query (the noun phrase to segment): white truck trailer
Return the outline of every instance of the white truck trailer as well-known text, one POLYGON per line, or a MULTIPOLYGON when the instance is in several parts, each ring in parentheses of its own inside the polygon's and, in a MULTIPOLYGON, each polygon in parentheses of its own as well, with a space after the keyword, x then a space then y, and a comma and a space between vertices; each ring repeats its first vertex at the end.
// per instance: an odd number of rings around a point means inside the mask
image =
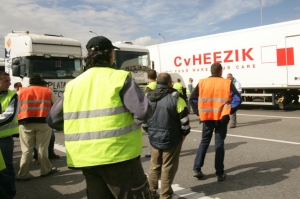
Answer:
POLYGON ((24 87, 28 86, 30 76, 35 73, 40 74, 45 81, 48 82, 54 93, 59 97, 61 96, 64 91, 66 83, 77 76, 82 73, 82 50, 80 42, 76 40, 64 37, 60 35, 51 35, 45 34, 43 35, 31 34, 27 31, 13 31, 6 36, 5 37, 5 71, 10 74, 12 84, 10 88, 13 90, 14 83, 21 82, 24 87))
POLYGON ((117 69, 129 71, 131 73, 132 77, 135 81, 141 88, 145 87, 148 83, 147 73, 151 68, 150 58, 149 55, 149 51, 146 47, 137 45, 134 45, 130 42, 119 41, 112 44, 121 49, 119 50, 115 49, 115 68, 117 69))
POLYGON ((210 65, 215 62, 221 63, 223 67, 223 77, 226 78, 227 73, 232 73, 235 78, 241 83, 243 90, 242 94, 243 98, 243 104, 272 105, 280 104, 280 108, 284 108, 284 104, 292 101, 292 96, 299 92, 300 86, 300 20, 295 20, 287 22, 223 33, 182 40, 150 46, 148 48, 150 52, 151 60, 154 62, 155 68, 158 72, 168 72, 181 78, 184 85, 187 85, 189 78, 193 78, 195 84, 201 79, 210 76, 210 65))

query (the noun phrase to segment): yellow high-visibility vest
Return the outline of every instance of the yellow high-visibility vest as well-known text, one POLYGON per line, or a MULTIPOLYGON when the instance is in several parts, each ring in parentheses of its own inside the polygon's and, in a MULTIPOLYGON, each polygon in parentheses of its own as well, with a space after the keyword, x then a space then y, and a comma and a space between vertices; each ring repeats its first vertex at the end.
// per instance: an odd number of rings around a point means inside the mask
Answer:
POLYGON ((155 90, 157 86, 157 82, 155 80, 154 82, 150 82, 145 88, 146 90, 146 87, 150 88, 151 90, 155 90))
POLYGON ((64 116, 64 123, 65 143, 67 158, 67 163, 69 167, 83 167, 110 164, 129 160, 139 156, 142 151, 142 134, 140 126, 136 124, 133 119, 133 115, 124 105, 120 97, 120 92, 124 85, 125 80, 131 74, 125 71, 102 67, 92 67, 72 81, 67 84, 64 94, 63 108, 64 116))
MULTIPOLYGON (((0 127, 0 138, 10 136, 15 134, 19 134, 18 119, 18 113, 16 109, 16 111, 15 118, 11 122, 0 127)), ((7 109, 12 99, 16 93, 10 90, 8 90, 7 94, 0 96, 0 100, 2 111, 3 112, 7 109)), ((16 101, 15 103, 17 103, 16 101)))
POLYGON ((182 94, 183 94, 183 89, 182 91, 183 87, 182 84, 178 82, 176 83, 174 83, 173 88, 175 89, 182 94))

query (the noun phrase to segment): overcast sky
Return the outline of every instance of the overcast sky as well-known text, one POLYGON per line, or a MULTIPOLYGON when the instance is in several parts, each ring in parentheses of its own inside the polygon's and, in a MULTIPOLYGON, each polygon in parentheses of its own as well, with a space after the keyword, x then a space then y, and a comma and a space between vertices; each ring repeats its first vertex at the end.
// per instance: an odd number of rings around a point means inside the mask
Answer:
MULTIPOLYGON (((0 57, 4 57, 4 36, 13 30, 27 30, 31 33, 42 34, 61 34, 65 37, 69 37, 79 40, 84 48, 89 39, 96 35, 88 31, 92 31, 99 35, 105 36, 114 41, 132 41, 137 44, 144 45, 158 44, 164 42, 164 37, 167 42, 206 35, 253 27, 261 25, 260 0, 189 0, 185 1, 173 0, 75 0, 0 0, 0 37, 0 49, 3 52, 0 57)), ((263 7, 263 24, 270 24, 298 19, 300 19, 300 0, 261 0, 263 7)))

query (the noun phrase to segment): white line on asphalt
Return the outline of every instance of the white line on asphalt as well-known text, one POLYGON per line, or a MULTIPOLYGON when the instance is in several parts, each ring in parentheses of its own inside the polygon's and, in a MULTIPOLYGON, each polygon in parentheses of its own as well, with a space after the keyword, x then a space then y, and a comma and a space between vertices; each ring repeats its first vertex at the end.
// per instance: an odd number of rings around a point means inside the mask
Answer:
MULTIPOLYGON (((288 141, 276 140, 272 139, 260 138, 256 137, 244 136, 239 135, 227 134, 227 136, 238 137, 243 138, 254 139, 268 141, 283 143, 289 144, 293 144, 300 145, 300 143, 298 142, 292 142, 288 141)), ((190 131, 197 132, 201 132, 203 131, 196 130, 192 130, 190 131)))
POLYGON ((64 146, 62 145, 60 145, 56 143, 55 142, 54 147, 55 149, 64 153, 66 153, 66 150, 64 146))
MULTIPOLYGON (((200 193, 194 192, 189 189, 188 189, 181 187, 177 184, 172 184, 172 188, 175 194, 177 193, 175 192, 179 192, 179 194, 182 190, 183 191, 186 193, 179 195, 182 197, 184 197, 188 199, 190 197, 187 197, 193 195, 193 198, 197 197, 199 199, 220 199, 218 198, 212 198, 207 196, 203 196, 204 194, 205 193, 200 193)), ((54 147, 55 149, 61 152, 66 153, 66 150, 64 146, 56 143, 55 142, 54 147)), ((160 179, 159 181, 159 188, 160 186, 160 179)))
POLYGON ((253 117, 251 116, 261 117, 265 117, 278 118, 293 119, 300 119, 300 117, 290 117, 276 116, 261 115, 257 115, 245 114, 238 114, 236 115, 245 116, 249 116, 253 117))

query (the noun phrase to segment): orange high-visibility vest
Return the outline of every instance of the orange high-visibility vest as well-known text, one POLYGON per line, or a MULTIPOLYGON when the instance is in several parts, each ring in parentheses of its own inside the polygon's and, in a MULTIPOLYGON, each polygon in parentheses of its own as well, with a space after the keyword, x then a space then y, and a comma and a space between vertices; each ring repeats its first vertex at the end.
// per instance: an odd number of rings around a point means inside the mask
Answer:
POLYGON ((19 98, 19 108, 18 120, 35 117, 46 117, 50 110, 52 105, 51 100, 51 89, 47 87, 39 86, 31 86, 24 88, 20 88, 19 94, 18 98, 19 98))
POLYGON ((229 115, 231 110, 231 102, 230 87, 231 81, 223 78, 221 77, 208 77, 210 78, 203 79, 199 81, 199 87, 198 85, 199 90, 198 105, 199 116, 201 121, 214 120, 221 120, 221 118, 225 115, 229 115))

